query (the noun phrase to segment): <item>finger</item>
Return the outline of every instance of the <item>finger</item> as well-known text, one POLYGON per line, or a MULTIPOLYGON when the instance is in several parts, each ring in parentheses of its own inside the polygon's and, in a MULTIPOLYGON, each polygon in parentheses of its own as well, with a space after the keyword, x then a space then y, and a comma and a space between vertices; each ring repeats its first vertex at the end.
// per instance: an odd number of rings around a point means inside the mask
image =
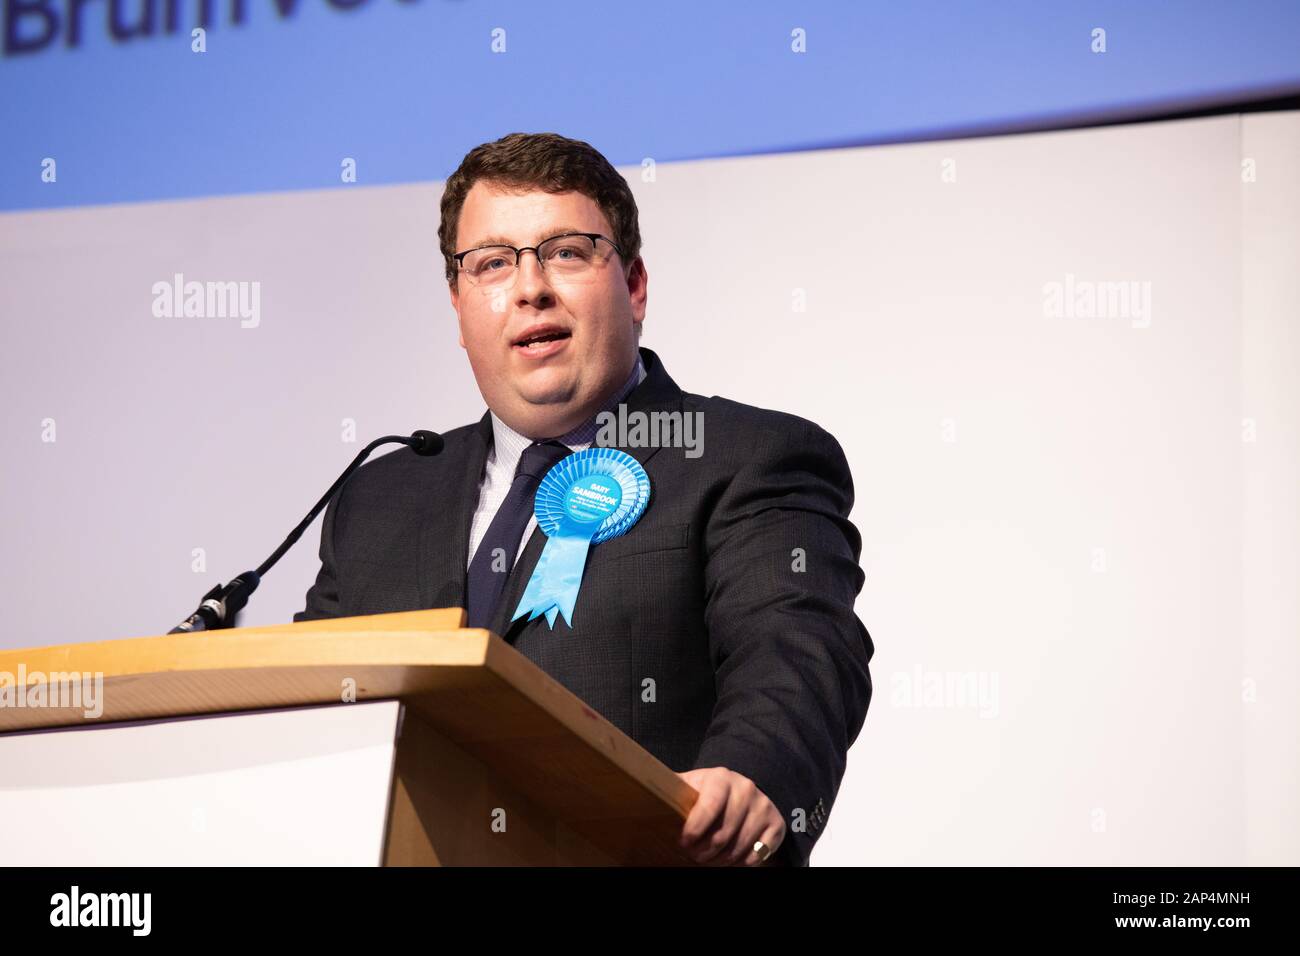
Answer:
POLYGON ((764 827, 759 835, 749 840, 746 845, 747 849, 743 856, 743 866, 758 866, 770 861, 780 848, 784 840, 785 827, 782 822, 764 827), (753 850, 754 843, 760 840, 772 850, 766 860, 760 858, 758 854, 753 850))
POLYGON ((703 846, 697 849, 696 862, 707 863, 715 860, 722 865, 728 865, 728 859, 735 847, 735 838, 746 823, 752 801, 752 795, 744 784, 733 783, 730 787, 726 806, 721 818, 703 846))
POLYGON ((738 833, 733 845, 727 855, 728 865, 749 865, 759 859, 753 849, 756 842, 761 839, 770 847, 774 844, 764 837, 772 830, 772 824, 764 814, 751 813, 738 833))
POLYGON ((682 830, 680 842, 683 847, 687 847, 697 842, 714 827, 717 818, 725 809, 727 797, 726 785, 709 778, 696 786, 700 795, 688 815, 682 830))
POLYGON ((760 840, 773 850, 784 834, 785 827, 779 811, 763 793, 755 788, 749 803, 745 820, 728 855, 730 865, 746 865, 762 862, 754 850, 755 843, 760 840))

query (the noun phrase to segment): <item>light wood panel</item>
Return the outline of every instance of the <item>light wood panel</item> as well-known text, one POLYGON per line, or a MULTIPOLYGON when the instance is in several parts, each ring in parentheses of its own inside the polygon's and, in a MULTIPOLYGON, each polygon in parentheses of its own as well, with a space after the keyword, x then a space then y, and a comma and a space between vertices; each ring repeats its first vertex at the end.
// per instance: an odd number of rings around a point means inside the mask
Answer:
POLYGON ((0 652, 0 674, 25 672, 28 685, 68 671, 103 676, 103 716, 88 720, 77 707, 0 707, 0 733, 135 720, 324 704, 343 704, 344 690, 354 687, 356 700, 399 698, 406 704, 394 775, 387 858, 390 863, 688 863, 675 844, 683 820, 699 794, 666 766, 509 645, 486 630, 463 628, 464 610, 444 609, 0 652), (490 825, 504 811, 505 832, 490 825))

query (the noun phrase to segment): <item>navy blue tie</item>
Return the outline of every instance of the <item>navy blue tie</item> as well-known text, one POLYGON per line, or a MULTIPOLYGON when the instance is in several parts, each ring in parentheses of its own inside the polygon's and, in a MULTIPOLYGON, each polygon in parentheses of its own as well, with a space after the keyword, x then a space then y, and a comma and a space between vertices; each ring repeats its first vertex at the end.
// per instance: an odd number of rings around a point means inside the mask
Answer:
POLYGON ((550 468, 570 453, 570 449, 555 440, 530 445, 523 451, 510 489, 495 515, 476 551, 468 569, 467 596, 468 627, 488 627, 493 618, 526 526, 533 514, 536 491, 542 478, 550 468))

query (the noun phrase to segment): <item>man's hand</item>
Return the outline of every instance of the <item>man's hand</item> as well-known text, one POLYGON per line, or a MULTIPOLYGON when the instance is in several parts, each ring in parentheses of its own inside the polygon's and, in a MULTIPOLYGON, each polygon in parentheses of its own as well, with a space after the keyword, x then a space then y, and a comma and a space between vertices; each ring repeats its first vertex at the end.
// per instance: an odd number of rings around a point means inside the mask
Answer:
POLYGON ((721 766, 693 770, 677 774, 701 794, 682 828, 681 845, 695 862, 716 866, 744 865, 755 866, 764 863, 753 850, 754 843, 759 840, 776 851, 786 834, 786 825, 778 809, 749 778, 721 766))

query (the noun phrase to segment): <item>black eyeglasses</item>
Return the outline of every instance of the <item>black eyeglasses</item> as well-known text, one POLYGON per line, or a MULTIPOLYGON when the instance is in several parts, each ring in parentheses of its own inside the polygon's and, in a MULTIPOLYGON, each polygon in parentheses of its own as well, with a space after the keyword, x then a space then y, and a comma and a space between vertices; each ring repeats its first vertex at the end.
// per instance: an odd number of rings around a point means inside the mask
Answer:
POLYGON ((581 281, 591 277, 609 258, 608 252, 602 254, 599 243, 603 242, 622 257, 622 250, 613 241, 599 234, 589 233, 569 233, 551 237, 532 247, 515 247, 503 244, 489 245, 453 254, 459 270, 476 286, 488 287, 506 284, 516 275, 518 263, 524 251, 533 251, 541 267, 548 276, 560 277, 565 281, 581 281))

